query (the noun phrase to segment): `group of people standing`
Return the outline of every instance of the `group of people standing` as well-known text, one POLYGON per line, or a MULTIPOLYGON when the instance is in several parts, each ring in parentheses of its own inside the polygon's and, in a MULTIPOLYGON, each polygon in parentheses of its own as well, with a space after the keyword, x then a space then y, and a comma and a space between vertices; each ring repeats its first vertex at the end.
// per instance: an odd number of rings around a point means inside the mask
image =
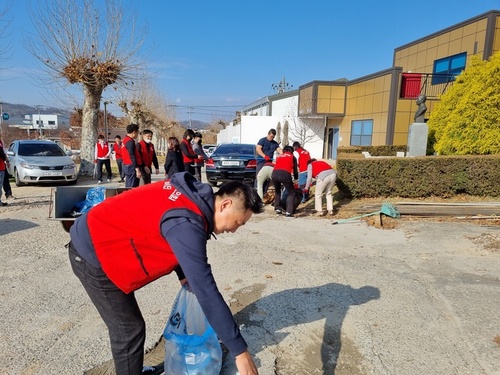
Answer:
MULTIPOLYGON (((152 142, 153 132, 148 129, 141 131, 142 141, 135 142, 139 135, 139 126, 135 124, 129 124, 126 129, 127 134, 123 140, 118 134, 115 138, 115 142, 111 147, 103 135, 99 135, 95 150, 95 159, 96 177, 100 185, 103 181, 103 165, 107 175, 107 182, 111 182, 112 177, 110 157, 114 154, 120 177, 119 182, 124 182, 126 188, 138 187, 142 178, 143 184, 149 184, 152 180, 153 166, 156 174, 159 174, 159 164, 155 148, 152 142)), ((167 178, 178 172, 186 171, 192 174, 197 180, 201 182, 201 169, 208 158, 202 147, 202 134, 189 129, 184 134, 181 142, 175 137, 169 137, 167 144, 168 149, 165 164, 165 177, 167 178)))
POLYGON ((257 162, 256 175, 258 194, 262 199, 270 181, 272 182, 275 191, 274 206, 276 214, 283 214, 288 218, 293 218, 297 204, 296 195, 301 195, 300 203, 307 202, 309 195, 309 190, 312 184, 312 180, 316 179, 315 202, 316 215, 321 216, 325 215, 322 204, 322 196, 326 195, 327 211, 329 215, 333 215, 333 203, 332 190, 336 182, 336 172, 331 165, 324 161, 319 161, 311 157, 309 152, 303 148, 299 142, 294 142, 292 146, 285 145, 282 149, 275 140, 276 130, 271 128, 266 137, 261 138, 257 143, 256 152, 260 157, 257 162), (275 151, 277 155, 273 162, 275 151))

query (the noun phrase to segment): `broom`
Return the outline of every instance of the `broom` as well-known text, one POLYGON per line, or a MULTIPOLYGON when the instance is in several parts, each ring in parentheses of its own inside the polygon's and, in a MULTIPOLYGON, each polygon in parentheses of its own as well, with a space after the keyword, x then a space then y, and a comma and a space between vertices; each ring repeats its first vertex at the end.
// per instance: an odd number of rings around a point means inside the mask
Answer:
POLYGON ((331 225, 344 223, 359 219, 365 217, 372 216, 378 214, 384 214, 391 217, 395 218, 399 218, 400 214, 396 207, 390 203, 383 203, 380 210, 378 211, 373 212, 346 219, 339 220, 331 223, 333 224, 331 225))

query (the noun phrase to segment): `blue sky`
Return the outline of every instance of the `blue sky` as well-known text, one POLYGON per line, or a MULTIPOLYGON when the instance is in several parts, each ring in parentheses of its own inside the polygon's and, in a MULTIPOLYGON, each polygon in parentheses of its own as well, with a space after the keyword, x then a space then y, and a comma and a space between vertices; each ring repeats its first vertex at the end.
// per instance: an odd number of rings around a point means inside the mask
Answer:
MULTIPOLYGON (((178 106, 177 113, 179 121, 189 119, 188 106, 193 120, 210 121, 217 116, 229 121, 236 110, 264 96, 273 94, 272 84, 277 83, 284 77, 295 88, 314 80, 353 79, 392 67, 393 49, 409 42, 493 9, 500 9, 500 0, 456 0, 386 1, 360 0, 354 2, 334 0, 252 0, 221 0, 217 1, 199 0, 123 0, 127 8, 136 15, 138 23, 147 27, 143 53, 154 75, 157 87, 169 102, 178 106)), ((11 20, 10 33, 0 44, 10 42, 12 58, 0 62, 0 99, 5 102, 34 105, 66 106, 68 101, 59 101, 48 88, 32 81, 31 75, 43 74, 35 60, 23 47, 22 37, 33 31, 29 15, 29 0, 10 0, 10 7, 6 17, 11 20)), ((109 106, 108 110, 121 116, 119 109, 109 106)), ((8 0, 0 0, 0 10, 4 5, 8 0)))

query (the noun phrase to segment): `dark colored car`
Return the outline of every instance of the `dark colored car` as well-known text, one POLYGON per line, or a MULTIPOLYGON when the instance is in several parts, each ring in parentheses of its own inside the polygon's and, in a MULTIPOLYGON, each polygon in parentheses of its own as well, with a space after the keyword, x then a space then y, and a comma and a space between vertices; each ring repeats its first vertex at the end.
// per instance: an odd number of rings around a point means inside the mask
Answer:
POLYGON ((221 144, 215 150, 206 163, 206 175, 208 182, 214 186, 219 182, 225 182, 237 180, 253 184, 256 178, 256 146, 252 144, 221 144))

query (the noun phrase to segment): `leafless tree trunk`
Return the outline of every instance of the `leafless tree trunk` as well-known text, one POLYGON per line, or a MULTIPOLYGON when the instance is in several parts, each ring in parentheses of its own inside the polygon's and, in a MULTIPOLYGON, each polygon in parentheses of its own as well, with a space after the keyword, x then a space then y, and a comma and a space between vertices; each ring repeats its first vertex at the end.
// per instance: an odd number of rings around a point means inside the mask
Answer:
POLYGON ((156 149, 160 151, 165 151, 165 145, 171 129, 176 122, 175 106, 171 105, 159 91, 151 78, 143 78, 137 82, 133 91, 129 91, 129 98, 124 98, 119 102, 119 106, 129 119, 131 123, 135 123, 139 125, 141 131, 145 129, 149 129, 153 131, 153 142, 157 145, 156 149))
POLYGON ((37 2, 37 8, 31 11, 32 22, 37 32, 37 36, 25 40, 26 47, 43 66, 54 82, 63 80, 67 83, 81 85, 83 94, 81 158, 80 175, 92 175, 93 170, 94 148, 97 137, 100 102, 104 90, 111 85, 115 90, 118 85, 129 86, 133 85, 132 77, 136 77, 139 64, 133 61, 142 43, 142 34, 136 30, 134 20, 126 19, 120 0, 45 0, 37 2))
POLYGON ((4 8, 0 9, 0 62, 8 60, 11 56, 12 52, 12 46, 10 42, 6 40, 10 34, 10 28, 11 20, 7 18, 10 3, 7 3, 4 8))

